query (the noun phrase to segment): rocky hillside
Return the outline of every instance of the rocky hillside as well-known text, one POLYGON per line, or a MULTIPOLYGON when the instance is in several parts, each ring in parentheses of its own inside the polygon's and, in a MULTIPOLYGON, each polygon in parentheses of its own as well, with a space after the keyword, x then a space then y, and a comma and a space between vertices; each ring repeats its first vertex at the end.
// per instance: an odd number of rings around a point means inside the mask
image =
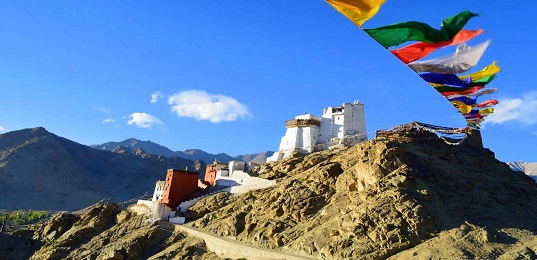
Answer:
POLYGON ((118 153, 93 149, 50 133, 43 128, 35 128, 11 132, 0 135, 0 192, 0 209, 70 210, 83 208, 105 198, 121 201, 136 197, 148 192, 152 194, 156 180, 165 179, 166 169, 171 168, 183 169, 188 166, 190 170, 194 170, 196 166, 205 168, 205 164, 200 164, 183 158, 158 156, 137 151, 118 153))
MULTIPOLYGON (((307 255, 320 259, 537 259, 537 188, 534 180, 521 172, 514 172, 505 164, 495 159, 492 151, 481 148, 479 136, 468 137, 461 145, 449 145, 432 133, 415 130, 380 140, 376 139, 345 149, 324 151, 306 156, 296 156, 258 168, 258 176, 278 180, 276 186, 239 195, 221 193, 202 199, 187 212, 188 226, 260 247, 307 255)), ((3 234, 0 238, 0 254, 10 259, 52 259, 75 258, 100 259, 161 259, 189 257, 193 259, 216 258, 214 254, 208 252, 202 241, 181 233, 165 231, 152 224, 150 217, 128 211, 120 212, 114 205, 104 204, 81 216, 59 215, 43 225, 38 225, 34 229, 3 234)))
POLYGON ((192 237, 188 237, 185 233, 171 231, 159 227, 157 222, 151 220, 149 215, 135 213, 129 210, 120 211, 116 204, 95 204, 80 215, 76 215, 64 213, 58 214, 44 223, 35 225, 30 229, 19 230, 0 234, 0 259, 33 259, 37 260, 52 259, 220 259, 215 254, 208 251, 203 241, 192 237))
POLYGON ((189 215, 192 219, 206 214, 189 225, 258 246, 308 254, 318 258, 338 259, 359 258, 371 259, 396 258, 425 258, 462 259, 521 258, 534 259, 537 255, 537 192, 535 181, 522 173, 513 171, 505 164, 495 159, 492 151, 479 147, 480 140, 469 138, 460 145, 449 145, 429 132, 411 132, 391 140, 374 140, 343 150, 332 150, 289 159, 264 166, 259 172, 261 177, 278 179, 278 185, 267 189, 251 192, 227 201, 225 205, 214 207, 217 203, 211 198, 200 201, 189 215))

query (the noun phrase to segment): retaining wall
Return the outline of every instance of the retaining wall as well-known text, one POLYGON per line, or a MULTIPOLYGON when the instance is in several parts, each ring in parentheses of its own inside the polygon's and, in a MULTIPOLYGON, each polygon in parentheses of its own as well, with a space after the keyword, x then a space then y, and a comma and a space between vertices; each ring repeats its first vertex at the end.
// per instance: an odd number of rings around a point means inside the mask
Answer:
POLYGON ((204 240, 206 245, 209 250, 217 254, 218 256, 228 258, 236 258, 259 259, 257 260, 266 259, 282 259, 295 260, 314 259, 313 257, 281 252, 276 250, 262 248, 246 244, 238 241, 223 237, 218 236, 195 228, 182 225, 174 225, 170 223, 159 223, 160 226, 169 230, 185 232, 190 235, 204 240))

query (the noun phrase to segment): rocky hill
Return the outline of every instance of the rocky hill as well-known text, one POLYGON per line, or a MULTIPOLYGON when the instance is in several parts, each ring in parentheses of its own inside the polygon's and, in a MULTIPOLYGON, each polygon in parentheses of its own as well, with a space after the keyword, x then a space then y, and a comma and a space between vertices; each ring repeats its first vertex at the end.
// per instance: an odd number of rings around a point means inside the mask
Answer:
POLYGON ((535 181, 522 173, 513 171, 505 164, 495 159, 492 151, 479 147, 479 142, 469 138, 460 145, 449 145, 432 133, 424 132, 414 132, 387 140, 374 140, 354 146, 346 150, 334 150, 317 153, 303 157, 295 157, 267 165, 260 170, 260 176, 279 180, 277 186, 238 197, 219 209, 209 212, 215 202, 208 198, 192 208, 191 216, 198 212, 208 213, 189 225, 258 246, 308 254, 318 258, 337 259, 360 258, 370 259, 397 258, 413 258, 474 259, 488 259, 502 257, 512 259, 516 256, 535 258, 537 250, 537 192, 535 181))
POLYGON ((189 236, 185 233, 171 231, 159 227, 157 222, 150 220, 148 215, 135 213, 129 210, 120 211, 117 205, 108 203, 103 204, 99 203, 85 210, 83 214, 79 215, 64 213, 58 214, 44 223, 38 224, 29 229, 17 230, 5 233, 0 233, 0 259, 33 259, 37 260, 52 259, 220 259, 215 254, 208 251, 203 241, 189 236))
POLYGON ((0 135, 0 192, 0 209, 23 209, 68 210, 83 208, 105 198, 120 201, 135 197, 154 190, 155 181, 164 178, 168 168, 183 169, 188 166, 193 171, 197 166, 205 168, 205 164, 199 164, 187 159, 175 157, 166 157, 144 153, 139 150, 128 152, 116 153, 94 149, 55 135, 40 127, 32 129, 25 129, 0 135))
MULTIPOLYGON (((408 132, 359 144, 347 149, 335 149, 304 156, 296 156, 260 167, 258 173, 260 177, 278 180, 276 186, 239 195, 219 194, 203 199, 191 208, 187 216, 191 221, 187 225, 218 235, 261 247, 296 253, 323 259, 535 259, 537 255, 537 188, 534 180, 521 172, 512 172, 508 165, 495 159, 492 151, 480 147, 480 137, 474 134, 459 145, 450 145, 430 132, 413 130, 408 132)), ((127 211, 120 212, 112 205, 107 204, 82 216, 61 215, 31 230, 11 232, 0 236, 0 255, 13 256, 20 252, 26 252, 19 258, 48 259, 78 258, 97 259, 182 258, 189 254, 191 259, 216 258, 201 241, 182 233, 164 233, 146 216, 127 211)))

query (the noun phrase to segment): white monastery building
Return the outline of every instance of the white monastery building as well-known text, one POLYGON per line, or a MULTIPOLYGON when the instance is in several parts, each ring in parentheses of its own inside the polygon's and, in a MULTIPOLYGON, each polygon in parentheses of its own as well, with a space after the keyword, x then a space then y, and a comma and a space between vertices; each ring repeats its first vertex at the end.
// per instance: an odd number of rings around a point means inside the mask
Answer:
POLYGON ((284 137, 282 137, 278 151, 272 156, 267 158, 267 162, 280 160, 297 152, 299 153, 308 154, 312 152, 324 150, 334 146, 342 145, 349 146, 367 140, 364 105, 357 100, 353 103, 345 103, 339 107, 329 107, 323 110, 323 115, 319 117, 309 114, 300 115, 291 120, 285 122, 287 130, 284 137))
POLYGON ((163 181, 157 181, 155 186, 154 195, 153 193, 152 201, 159 201, 162 197, 164 189, 164 186, 165 182, 163 181))

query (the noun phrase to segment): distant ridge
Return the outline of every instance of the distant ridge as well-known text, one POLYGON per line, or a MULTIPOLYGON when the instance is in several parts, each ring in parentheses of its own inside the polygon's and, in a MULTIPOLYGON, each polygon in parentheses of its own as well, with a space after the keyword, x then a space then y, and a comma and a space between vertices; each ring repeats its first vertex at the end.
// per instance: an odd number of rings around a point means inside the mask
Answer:
POLYGON ((235 156, 237 159, 245 161, 250 162, 261 164, 266 162, 267 158, 273 155, 274 153, 274 151, 267 151, 265 152, 253 154, 239 155, 235 156))
MULTIPOLYGON (((30 209, 63 210, 81 209, 102 199, 110 199, 114 201, 121 201, 142 195, 146 192, 153 193, 155 181, 164 178, 168 168, 184 169, 187 165, 189 169, 194 170, 197 165, 194 161, 182 158, 149 154, 137 149, 125 150, 121 153, 94 149, 77 143, 48 132, 45 128, 39 127, 5 133, 0 135, 0 202, 0 209, 30 209)), ((206 164, 202 163, 197 166, 203 170, 206 164)))
POLYGON ((528 163, 520 161, 515 161, 517 162, 511 162, 507 163, 511 168, 514 171, 518 171, 523 172, 535 179, 537 180, 537 163, 528 163))
POLYGON ((233 160, 241 160, 249 162, 262 163, 266 162, 266 157, 270 156, 275 152, 269 151, 260 153, 243 155, 231 156, 225 153, 211 154, 199 149, 189 149, 182 151, 174 151, 162 145, 149 141, 142 141, 134 138, 130 138, 120 142, 108 142, 103 144, 90 146, 96 149, 112 151, 118 147, 125 147, 134 150, 137 148, 141 148, 147 153, 166 156, 166 157, 175 156, 195 161, 200 160, 208 164, 212 163, 215 159, 220 162, 227 163, 233 160))
POLYGON ((134 138, 130 138, 120 142, 109 142, 99 145, 92 145, 90 146, 96 149, 112 151, 119 146, 126 147, 133 150, 137 148, 141 148, 146 152, 151 154, 162 155, 168 157, 177 156, 173 151, 166 147, 150 141, 144 141, 138 140, 134 138))

